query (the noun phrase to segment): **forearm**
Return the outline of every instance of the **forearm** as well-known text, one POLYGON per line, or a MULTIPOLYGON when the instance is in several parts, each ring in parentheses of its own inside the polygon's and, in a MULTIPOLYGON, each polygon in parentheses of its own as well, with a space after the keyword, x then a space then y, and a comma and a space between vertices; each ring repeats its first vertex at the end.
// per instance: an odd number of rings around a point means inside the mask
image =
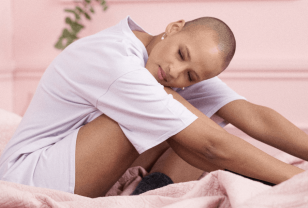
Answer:
MULTIPOLYGON (((193 161, 193 156, 188 154, 182 154, 176 149, 173 150, 185 160, 195 167, 206 170, 207 164, 210 163, 222 168, 227 169, 254 178, 277 184, 303 171, 300 169, 282 162, 270 156, 246 142, 239 138, 228 133, 218 125, 195 108, 177 93, 170 89, 166 88, 164 89, 192 112, 198 116, 199 118, 188 127, 169 139, 176 141, 180 145, 200 156, 201 155, 205 164, 196 164, 203 161, 199 157, 198 162, 193 161)), ((234 117, 238 117, 236 113, 234 117)))
POLYGON ((259 127, 265 130, 263 131, 259 131, 257 129, 250 133, 253 137, 268 144, 291 154, 298 157, 303 159, 308 160, 308 135, 297 127, 274 110, 270 109, 263 109, 263 113, 260 114, 262 120, 263 126, 259 127))
POLYGON ((169 139, 167 141, 169 145, 173 150, 176 154, 188 163, 193 166, 199 169, 207 172, 211 172, 219 169, 223 169, 214 164, 207 161, 204 155, 196 153, 195 151, 188 149, 185 147, 176 142, 175 140, 169 139))
POLYGON ((219 148, 214 155, 219 155, 210 160, 210 161, 226 169, 254 178, 270 182, 276 184, 280 183, 290 178, 299 173, 303 172, 303 170, 294 166, 285 163, 267 154, 243 140, 232 135, 228 135, 228 138, 220 137, 222 138, 216 142, 219 148))
POLYGON ((288 153, 306 160, 308 160, 308 135, 293 124, 281 115, 275 111, 269 108, 257 105, 247 103, 248 107, 244 108, 242 105, 242 113, 247 115, 235 116, 235 114, 239 115, 235 111, 233 115, 220 115, 222 116, 231 123, 252 137, 258 140, 282 150, 288 153), (243 119, 237 119, 237 117, 241 117, 243 119))
POLYGON ((268 132, 268 135, 261 134, 257 135, 258 138, 269 144, 293 155, 308 161, 308 135, 274 110, 271 110, 271 113, 267 115, 264 119, 266 124, 266 132, 268 132))
MULTIPOLYGON (((303 172, 303 170, 291 165, 282 162, 265 153, 239 138, 228 133, 209 128, 204 128, 200 129, 193 126, 189 126, 194 130, 194 134, 190 135, 188 140, 188 135, 182 134, 177 134, 174 138, 180 145, 196 152, 196 153, 204 156, 205 163, 212 163, 221 168, 226 169, 254 178, 277 184, 286 180, 299 173, 303 172)), ((196 123, 203 121, 197 121, 190 125, 199 125, 196 123)), ((185 160, 185 155, 179 155, 185 160)), ((206 126, 206 123, 201 125, 206 126)), ((176 149, 174 150, 178 153, 176 149)))

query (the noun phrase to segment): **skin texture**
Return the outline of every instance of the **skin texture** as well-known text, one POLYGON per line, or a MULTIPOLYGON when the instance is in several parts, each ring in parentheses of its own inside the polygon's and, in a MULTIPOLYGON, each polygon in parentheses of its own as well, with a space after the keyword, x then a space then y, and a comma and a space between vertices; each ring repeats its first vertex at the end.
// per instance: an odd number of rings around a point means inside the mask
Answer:
POLYGON ((176 153, 190 164, 205 171, 209 162, 219 167, 226 169, 254 178, 270 182, 276 184, 280 183, 303 171, 302 169, 284 163, 270 156, 241 139, 228 133, 218 125, 207 117, 201 112, 188 103, 186 100, 179 95, 166 88, 165 90, 178 100, 199 118, 189 126, 168 140, 169 144, 176 153), (192 153, 187 154, 187 151, 194 152, 192 153))
MULTIPOLYGON (((166 140, 176 154, 180 156, 187 163, 179 162, 175 163, 183 165, 179 167, 188 167, 195 172, 190 174, 196 178, 189 180, 195 180, 198 175, 198 169, 206 171, 212 171, 221 168, 230 170, 248 176, 277 184, 282 182, 304 171, 303 170, 275 159, 244 141, 228 133, 223 129, 195 108, 177 93, 169 88, 165 88, 166 92, 169 93, 191 111, 199 117, 195 122, 174 136, 166 140), (197 168, 191 169, 190 165, 197 168)), ((76 156, 76 176, 75 193, 81 195, 91 197, 98 197, 103 196, 139 156, 137 152, 125 136, 118 124, 104 114, 84 126, 80 130, 77 137, 76 156)), ((163 161, 160 166, 155 169, 170 175, 171 179, 178 182, 187 180, 188 177, 175 175, 176 171, 166 169, 168 163, 163 161)), ((176 156, 171 163, 179 160, 176 156)))
MULTIPOLYGON (((180 32, 186 22, 182 20, 168 25, 165 32, 165 39, 161 40, 162 34, 154 36, 139 32, 133 32, 146 47, 149 57, 146 67, 159 83, 165 86, 165 91, 170 94, 199 118, 186 128, 163 143, 147 151, 139 156, 135 149, 125 136, 118 124, 106 115, 102 115, 91 122, 80 128, 77 138, 76 149, 76 165, 75 194, 91 197, 99 197, 104 195, 129 167, 140 164, 148 170, 166 173, 175 183, 197 179, 203 171, 213 171, 221 168, 230 170, 251 177, 277 184, 286 180, 304 171, 302 169, 286 164, 270 156, 239 138, 228 133, 169 87, 185 87, 217 75, 223 70, 223 64, 215 42, 210 40, 213 34, 209 33, 205 34, 207 39, 197 35, 194 40, 187 38, 186 34, 180 32), (164 70, 164 79, 160 79, 160 70, 164 70), (187 59, 186 46, 189 50, 191 59, 187 59), (200 79, 196 81, 197 73, 200 79), (189 72, 193 81, 189 79, 189 72), (200 47, 201 43, 205 47, 200 47)), ((242 102, 233 101, 222 108, 217 113, 218 115, 259 139, 306 159, 308 137, 278 114, 244 101, 242 102), (303 148, 299 146, 304 142, 303 148), (294 138, 295 134, 299 138, 294 138), (252 117, 257 119, 251 120, 252 117)))
POLYGON ((211 78, 217 75, 223 71, 223 61, 214 37, 214 33, 206 30, 202 30, 198 33, 196 32, 193 39, 188 32, 183 32, 182 30, 185 23, 182 19, 181 21, 171 23, 168 25, 164 34, 164 40, 160 40, 163 34, 151 37, 149 34, 134 31, 135 35, 141 40, 146 47, 149 57, 145 67, 146 67, 159 83, 167 87, 186 87, 203 80, 211 78), (158 75, 159 68, 165 72, 165 79, 160 79, 158 75))
POLYGON ((219 110, 217 114, 226 120, 252 137, 260 141, 270 145, 288 153, 295 156, 303 159, 308 161, 308 156, 307 152, 308 148, 308 135, 293 124, 281 115, 272 109, 262 106, 254 104, 244 100, 236 100, 226 105, 219 110))

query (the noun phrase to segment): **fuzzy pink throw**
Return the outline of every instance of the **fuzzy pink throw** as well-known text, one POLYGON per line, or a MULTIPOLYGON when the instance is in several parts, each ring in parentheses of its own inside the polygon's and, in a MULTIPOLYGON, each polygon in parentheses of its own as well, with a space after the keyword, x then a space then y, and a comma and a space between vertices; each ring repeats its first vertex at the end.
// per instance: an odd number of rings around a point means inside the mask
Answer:
MULTIPOLYGON (((224 208, 235 207, 239 208, 270 207, 290 208, 291 207, 308 207, 308 173, 307 171, 292 178, 291 179, 273 187, 262 184, 225 171, 216 171, 205 175, 201 180, 169 185, 165 187, 144 193, 138 196, 129 196, 143 176, 147 173, 140 167, 135 167, 128 170, 106 195, 107 196, 93 199, 50 189, 38 188, 4 181, 0 181, 0 207, 15 208, 23 207, 32 208, 41 207, 60 208, 79 207, 77 208, 90 207, 96 207, 113 208, 120 207, 131 208, 146 207, 185 208, 189 207, 198 208, 206 208, 219 207, 224 208)), ((12 135, 22 117, 0 109, 0 153, 12 135)), ((280 160, 299 167, 308 170, 308 163, 302 160, 284 153, 275 156, 280 160)))

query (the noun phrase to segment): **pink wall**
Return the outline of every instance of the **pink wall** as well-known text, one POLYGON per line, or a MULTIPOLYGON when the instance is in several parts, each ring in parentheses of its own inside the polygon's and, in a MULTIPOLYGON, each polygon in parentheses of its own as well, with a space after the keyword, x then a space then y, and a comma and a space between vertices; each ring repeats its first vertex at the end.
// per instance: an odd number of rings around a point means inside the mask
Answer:
MULTIPOLYGON (((243 0, 233 1, 213 1, 207 0, 191 1, 187 0, 177 1, 132 1, 107 0, 109 7, 106 13, 98 13, 100 8, 96 9, 97 13, 92 22, 86 22, 87 30, 82 33, 82 37, 92 34, 117 23, 129 14, 135 21, 149 32, 155 34, 161 33, 169 22, 181 19, 188 20, 203 16, 215 16, 226 22, 234 31, 237 41, 237 50, 233 61, 229 68, 220 77, 235 90, 246 97, 252 102, 272 107, 302 128, 308 130, 308 99, 306 93, 308 89, 308 29, 307 25, 308 15, 308 0, 297 0, 247 1, 243 0)), ((0 39, 0 85, 1 93, 0 108, 10 110, 22 115, 31 99, 41 75, 49 64, 60 52, 52 47, 64 25, 64 15, 63 8, 72 6, 72 2, 61 0, 0 0, 0 10, 3 18, 0 19, 1 34, 0 39)))
POLYGON ((1 91, 0 96, 0 107, 10 110, 13 110, 13 80, 12 71, 14 68, 14 63, 12 49, 13 42, 12 41, 13 28, 12 26, 13 22, 12 20, 11 11, 12 5, 10 1, 2 1, 0 4, 0 12, 2 17, 0 21, 0 29, 1 33, 0 38, 0 87, 1 91))

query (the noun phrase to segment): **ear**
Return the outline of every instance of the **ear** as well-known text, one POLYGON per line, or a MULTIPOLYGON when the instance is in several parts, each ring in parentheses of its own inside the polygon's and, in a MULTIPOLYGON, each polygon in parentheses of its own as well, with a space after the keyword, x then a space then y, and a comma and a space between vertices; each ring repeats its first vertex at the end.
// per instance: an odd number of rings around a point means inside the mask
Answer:
POLYGON ((169 24, 168 25, 166 28, 165 32, 166 36, 174 34, 180 31, 181 31, 185 24, 185 21, 183 20, 178 20, 180 21, 173 22, 169 24))

